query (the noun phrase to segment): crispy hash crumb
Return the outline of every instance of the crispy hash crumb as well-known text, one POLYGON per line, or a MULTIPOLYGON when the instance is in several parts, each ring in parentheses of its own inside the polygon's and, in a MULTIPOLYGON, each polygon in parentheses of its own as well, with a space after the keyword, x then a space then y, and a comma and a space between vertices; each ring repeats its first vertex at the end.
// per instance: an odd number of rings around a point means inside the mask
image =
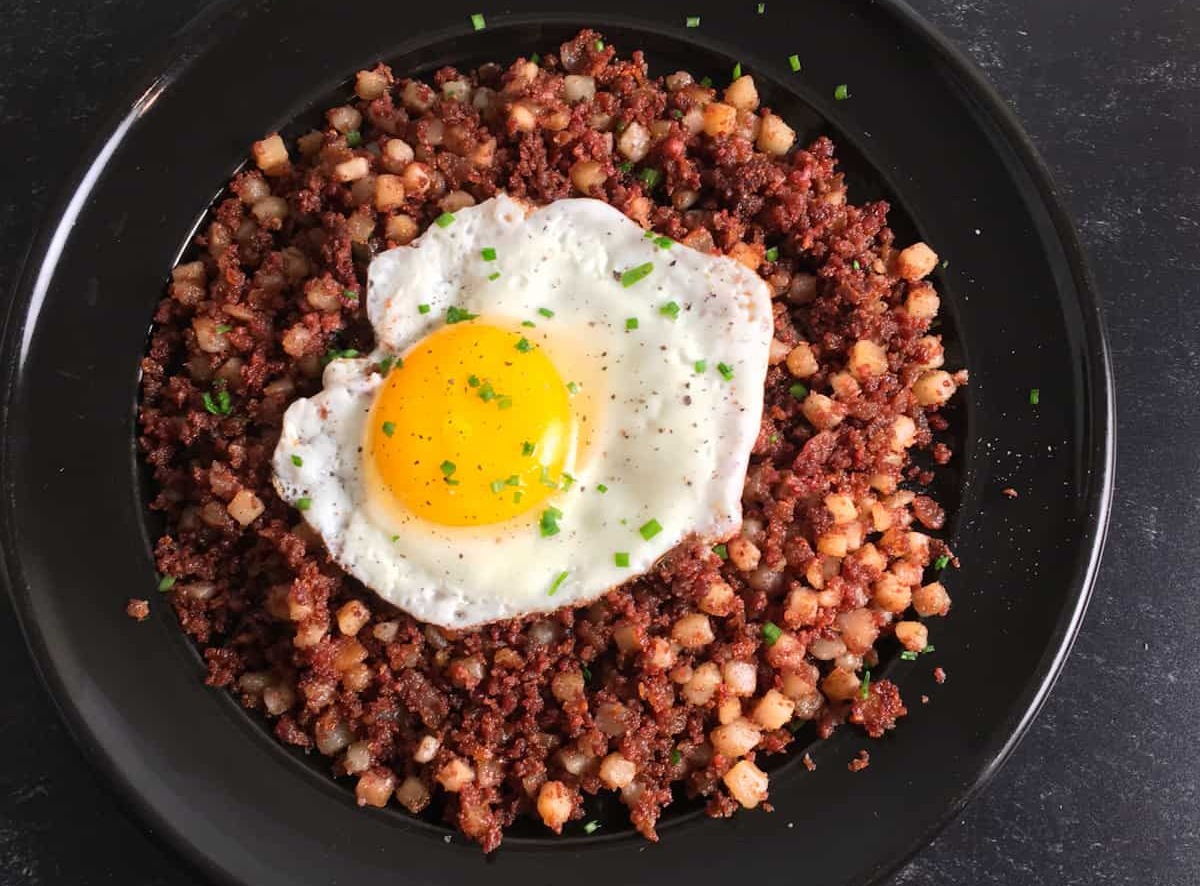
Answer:
POLYGON ((858 756, 847 764, 848 770, 852 772, 858 772, 868 768, 870 761, 870 756, 868 751, 864 749, 859 751, 858 756))
POLYGON ((150 614, 149 600, 132 598, 129 599, 125 608, 126 614, 131 618, 137 621, 144 621, 150 614))

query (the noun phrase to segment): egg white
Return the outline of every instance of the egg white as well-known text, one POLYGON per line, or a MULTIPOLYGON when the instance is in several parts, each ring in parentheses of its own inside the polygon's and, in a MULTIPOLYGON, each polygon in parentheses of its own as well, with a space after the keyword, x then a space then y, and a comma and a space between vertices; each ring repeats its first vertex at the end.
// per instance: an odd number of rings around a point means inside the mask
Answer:
POLYGON ((688 537, 724 539, 740 525, 742 489, 749 455, 760 426, 763 386, 773 329, 769 289, 759 276, 735 261, 648 239, 641 228, 607 203, 590 199, 561 200, 532 212, 504 195, 456 213, 452 224, 431 226, 415 243, 377 255, 369 270, 367 312, 377 336, 377 351, 365 359, 334 359, 325 370, 322 392, 289 406, 274 459, 276 486, 286 501, 309 500, 303 516, 324 540, 333 559, 385 600, 423 620, 454 629, 590 601, 650 568, 662 555, 688 537), (374 368, 383 356, 402 355, 441 324, 451 305, 490 320, 534 321, 523 333, 548 352, 564 380, 580 385, 573 405, 586 420, 574 462, 566 468, 576 481, 524 515, 503 523, 470 527, 441 526, 407 512, 364 483, 365 423, 383 379, 374 368), (537 526, 541 512, 550 505, 562 511, 559 534, 543 538, 537 526), (622 272, 649 262, 654 271, 631 286, 621 283, 622 272), (663 528, 648 540, 638 530, 653 519, 663 528), (681 308, 674 320, 660 310, 671 300, 681 308), (629 567, 615 566, 616 552, 628 552, 629 567), (496 261, 484 261, 483 249, 495 249, 496 261), (716 368, 721 362, 731 371, 729 380, 716 368), (625 328, 632 316, 639 328, 625 328))

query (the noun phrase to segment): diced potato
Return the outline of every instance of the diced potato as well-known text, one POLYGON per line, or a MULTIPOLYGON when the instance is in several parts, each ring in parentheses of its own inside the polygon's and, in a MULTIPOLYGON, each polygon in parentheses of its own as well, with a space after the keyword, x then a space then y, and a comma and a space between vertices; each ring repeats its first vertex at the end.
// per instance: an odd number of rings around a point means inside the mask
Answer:
POLYGON ((751 719, 764 730, 771 731, 781 728, 789 722, 793 714, 795 707, 794 702, 775 689, 771 689, 756 703, 751 712, 751 719))
POLYGON ((752 762, 742 759, 725 774, 722 779, 733 798, 745 808, 754 808, 767 798, 769 780, 767 775, 752 762))
POLYGON ((730 758, 740 757, 747 753, 757 745, 761 738, 761 733, 758 727, 748 720, 740 718, 732 722, 716 727, 710 734, 710 740, 716 752, 730 758))
POLYGON ((756 144, 759 149, 767 153, 779 156, 786 154, 794 144, 796 136, 795 131, 785 123, 783 119, 773 114, 765 114, 762 118, 756 144))
POLYGON ((919 652, 928 647, 928 631, 925 625, 916 621, 901 621, 895 625, 895 634, 897 639, 908 651, 919 652))
POLYGON ((896 273, 905 280, 914 281, 919 280, 931 273, 937 264, 938 256, 925 242, 918 242, 902 250, 896 257, 896 273))
POLYGON ((714 102, 707 105, 704 109, 703 129, 707 135, 713 138, 731 133, 736 125, 737 109, 731 105, 722 103, 714 102))
POLYGON ((725 90, 724 99, 726 103, 738 110, 749 111, 755 110, 759 104, 759 96, 752 75, 745 74, 732 82, 725 90))
POLYGON ((537 801, 537 810, 545 825, 556 833, 561 833, 562 826, 569 820, 572 808, 571 790, 562 782, 558 781, 547 781, 540 789, 537 801))
POLYGON ((288 151, 281 137, 277 134, 273 134, 252 144, 252 155, 258 168, 269 176, 278 176, 283 174, 287 171, 289 163, 288 151))

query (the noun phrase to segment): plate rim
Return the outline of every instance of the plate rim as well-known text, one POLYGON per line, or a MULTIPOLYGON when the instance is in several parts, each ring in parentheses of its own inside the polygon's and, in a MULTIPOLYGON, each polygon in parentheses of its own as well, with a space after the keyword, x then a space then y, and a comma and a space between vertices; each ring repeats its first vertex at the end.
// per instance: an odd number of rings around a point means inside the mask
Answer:
MULTIPOLYGON (((10 488, 9 415, 27 332, 65 241, 84 202, 129 129, 190 64, 236 26, 241 15, 271 5, 270 1, 214 0, 178 27, 96 117, 81 157, 36 222, 0 319, 0 476, 5 492, 0 508, 0 572, 33 665, 59 717, 91 768, 102 775, 118 805, 149 826, 149 835, 156 843, 166 843, 182 862, 212 880, 237 886, 242 882, 207 856, 136 788, 132 780, 99 745, 60 673, 54 669, 46 638, 30 611, 29 587, 20 580, 10 488)), ((907 863, 982 791, 1013 754, 1048 699, 1078 636, 1098 578, 1111 512, 1116 462, 1115 390, 1112 362, 1098 287, 1076 229, 1051 172, 1008 102, 964 51, 903 0, 875 0, 869 5, 895 20, 955 73, 1021 164, 1051 224, 1076 289, 1086 361, 1084 376, 1094 390, 1084 430, 1091 445, 1081 457, 1088 470, 1086 505, 1092 518, 1080 535, 1079 576, 1064 602, 1070 602, 1052 630, 1053 639, 1005 721, 1008 738, 973 780, 902 853, 873 869, 869 883, 878 883, 907 863)))

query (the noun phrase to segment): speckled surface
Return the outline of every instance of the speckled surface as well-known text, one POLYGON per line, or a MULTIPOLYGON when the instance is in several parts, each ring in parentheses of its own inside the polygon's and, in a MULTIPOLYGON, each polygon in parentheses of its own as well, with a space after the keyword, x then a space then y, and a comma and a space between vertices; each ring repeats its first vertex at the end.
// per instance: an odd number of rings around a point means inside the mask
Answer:
MULTIPOLYGON (((1027 884, 1171 886, 1200 883, 1200 763, 1196 752, 1200 703, 1194 672, 1193 638, 1200 636, 1200 544, 1200 445, 1200 251, 1200 4, 1189 0, 916 0, 914 5, 970 54, 1014 107, 1050 166, 1076 219, 1103 295, 1117 376, 1118 446, 1117 497, 1101 578, 1080 638, 1050 701, 1020 748, 983 795, 893 879, 896 886, 1023 886, 1027 884)), ((134 73, 144 56, 202 5, 199 1, 110 0, 85 4, 6 0, 0 7, 0 182, 0 292, 8 292, 31 230, 113 89, 134 73)), ((7 693, 0 711, 0 884, 199 884, 201 879, 124 813, 75 748, 38 681, 5 598, 0 601, 0 667, 7 693)))

